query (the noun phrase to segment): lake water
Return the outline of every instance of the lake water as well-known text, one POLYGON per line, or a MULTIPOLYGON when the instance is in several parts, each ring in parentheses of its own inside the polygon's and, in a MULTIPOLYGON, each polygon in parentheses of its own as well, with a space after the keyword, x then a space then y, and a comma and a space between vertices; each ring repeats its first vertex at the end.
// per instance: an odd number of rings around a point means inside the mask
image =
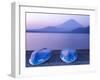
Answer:
POLYGON ((31 50, 45 48, 55 49, 55 50, 67 48, 84 49, 89 49, 89 34, 78 34, 80 33, 76 34, 62 33, 28 33, 27 31, 26 36, 26 50, 31 50))

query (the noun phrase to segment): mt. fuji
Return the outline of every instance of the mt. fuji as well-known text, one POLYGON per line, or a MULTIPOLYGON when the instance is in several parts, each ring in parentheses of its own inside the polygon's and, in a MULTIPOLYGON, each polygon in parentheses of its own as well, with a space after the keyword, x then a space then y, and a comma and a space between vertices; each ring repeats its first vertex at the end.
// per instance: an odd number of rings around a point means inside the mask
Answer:
POLYGON ((89 33, 89 26, 84 28, 83 26, 76 21, 72 19, 70 20, 65 22, 59 25, 53 26, 49 26, 39 29, 29 29, 25 31, 28 32, 39 32, 44 33, 42 32, 47 33, 89 33))

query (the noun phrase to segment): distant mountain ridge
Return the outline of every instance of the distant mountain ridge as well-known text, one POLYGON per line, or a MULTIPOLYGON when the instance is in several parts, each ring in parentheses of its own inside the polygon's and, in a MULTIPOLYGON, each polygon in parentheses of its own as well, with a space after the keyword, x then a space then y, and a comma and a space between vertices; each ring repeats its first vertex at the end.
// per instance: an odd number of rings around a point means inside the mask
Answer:
POLYGON ((89 27, 85 27, 87 28, 78 28, 72 31, 72 33, 89 33, 90 31, 89 32, 89 27))
POLYGON ((26 32, 39 32, 52 33, 89 33, 89 26, 84 28, 83 26, 76 21, 72 19, 70 20, 65 22, 59 25, 55 26, 48 26, 44 28, 38 29, 34 29, 26 30, 26 32))

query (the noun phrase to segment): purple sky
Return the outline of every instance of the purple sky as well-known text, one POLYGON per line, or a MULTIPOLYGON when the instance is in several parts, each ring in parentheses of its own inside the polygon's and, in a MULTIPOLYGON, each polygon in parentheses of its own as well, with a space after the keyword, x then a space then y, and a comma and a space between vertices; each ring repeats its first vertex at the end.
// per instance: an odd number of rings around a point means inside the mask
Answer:
POLYGON ((30 29, 36 29, 43 28, 47 26, 54 26, 64 23, 64 22, 69 20, 72 19, 73 19, 82 25, 84 26, 82 27, 85 27, 89 25, 89 16, 75 15, 64 15, 54 14, 50 14, 36 13, 27 13, 26 18, 26 25, 27 27, 25 28, 30 29))

